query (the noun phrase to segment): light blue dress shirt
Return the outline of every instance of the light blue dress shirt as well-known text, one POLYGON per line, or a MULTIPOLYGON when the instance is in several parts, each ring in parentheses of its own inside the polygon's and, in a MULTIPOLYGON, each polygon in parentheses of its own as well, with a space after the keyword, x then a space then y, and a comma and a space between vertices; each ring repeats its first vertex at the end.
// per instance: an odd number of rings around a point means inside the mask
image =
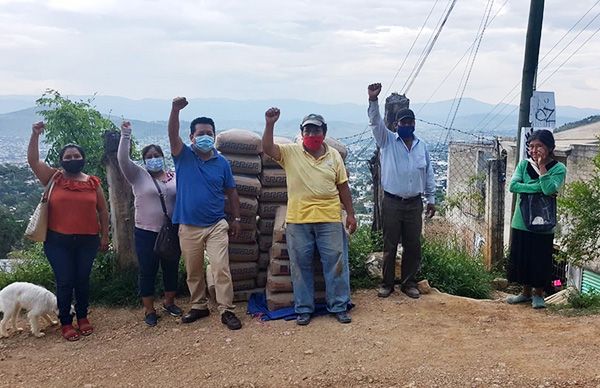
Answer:
POLYGON ((386 128, 379 111, 378 101, 369 101, 368 114, 372 132, 377 144, 380 148, 381 174, 381 181, 384 191, 403 198, 410 198, 421 194, 425 196, 428 204, 435 204, 435 178, 426 144, 415 136, 410 150, 399 136, 386 128))

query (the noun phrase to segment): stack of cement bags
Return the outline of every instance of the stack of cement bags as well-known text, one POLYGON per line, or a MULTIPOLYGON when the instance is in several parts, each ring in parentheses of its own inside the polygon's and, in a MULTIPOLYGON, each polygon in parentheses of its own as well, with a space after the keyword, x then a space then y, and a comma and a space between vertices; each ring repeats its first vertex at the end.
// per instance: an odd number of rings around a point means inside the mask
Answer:
MULTIPOLYGON (((277 162, 267 155, 263 153, 262 158, 263 169, 260 178, 262 186, 259 200, 258 241, 260 250, 258 283, 264 287, 267 281, 267 269, 269 262, 269 254, 273 241, 273 226, 277 209, 287 205, 287 188, 285 171, 277 162)), ((274 137, 275 144, 290 144, 292 140, 282 137, 274 137)))
MULTIPOLYGON (((262 292, 257 286, 259 248, 257 242, 257 216, 259 208, 258 197, 261 191, 261 184, 259 178, 262 168, 261 156, 262 150, 261 136, 249 130, 231 129, 218 134, 216 140, 216 147, 229 162, 231 166, 240 200, 241 231, 238 236, 229 238, 229 251, 230 269, 235 293, 234 300, 239 301, 247 300, 253 292, 262 292)), ((226 200, 225 209, 228 223, 233 221, 230 205, 226 200)))

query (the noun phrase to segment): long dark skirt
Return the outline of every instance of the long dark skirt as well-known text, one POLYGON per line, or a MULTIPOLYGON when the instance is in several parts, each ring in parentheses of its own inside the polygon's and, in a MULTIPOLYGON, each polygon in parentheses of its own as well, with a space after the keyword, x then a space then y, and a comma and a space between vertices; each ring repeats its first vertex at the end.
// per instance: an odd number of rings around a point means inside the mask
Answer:
POLYGON ((542 234, 519 230, 512 228, 512 241, 509 258, 507 272, 507 276, 509 281, 537 288, 545 288, 552 279, 553 253, 553 246, 554 234, 542 234))

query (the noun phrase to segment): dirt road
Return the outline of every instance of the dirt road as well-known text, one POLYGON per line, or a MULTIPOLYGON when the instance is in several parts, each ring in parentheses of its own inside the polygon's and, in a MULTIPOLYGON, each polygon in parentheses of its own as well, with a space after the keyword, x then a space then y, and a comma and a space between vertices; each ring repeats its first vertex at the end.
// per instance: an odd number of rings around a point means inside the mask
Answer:
MULTIPOLYGON (((248 316, 243 317, 244 328, 236 332, 227 331, 216 315, 185 326, 170 317, 163 317, 156 328, 147 328, 141 320, 141 310, 94 308, 90 316, 97 329, 96 333, 73 344, 61 339, 57 327, 47 328, 45 338, 37 339, 26 333, 12 335, 7 339, 0 339, 0 386, 21 387, 107 387, 130 386, 273 387, 301 386, 312 387, 446 387, 451 386, 600 387, 600 316, 566 318, 546 311, 535 311, 525 306, 510 306, 497 302, 473 301, 442 294, 432 294, 415 301, 397 293, 387 299, 378 299, 371 290, 354 293, 353 324, 341 325, 331 317, 316 317, 307 328, 283 321, 261 322, 248 316)), ((246 305, 238 305, 239 311, 244 311, 246 305)))

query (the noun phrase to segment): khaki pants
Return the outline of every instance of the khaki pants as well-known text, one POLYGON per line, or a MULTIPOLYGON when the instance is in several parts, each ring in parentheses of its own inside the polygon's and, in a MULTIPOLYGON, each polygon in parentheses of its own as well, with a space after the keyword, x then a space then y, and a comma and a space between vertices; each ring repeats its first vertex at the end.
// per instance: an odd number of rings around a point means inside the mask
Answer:
POLYGON ((200 227, 183 224, 179 226, 179 236, 182 254, 186 266, 188 287, 191 295, 192 309, 208 309, 208 304, 204 263, 205 250, 211 265, 212 274, 215 284, 216 299, 220 313, 234 310, 233 299, 233 288, 229 265, 228 244, 228 224, 224 219, 214 225, 207 227, 200 227))

